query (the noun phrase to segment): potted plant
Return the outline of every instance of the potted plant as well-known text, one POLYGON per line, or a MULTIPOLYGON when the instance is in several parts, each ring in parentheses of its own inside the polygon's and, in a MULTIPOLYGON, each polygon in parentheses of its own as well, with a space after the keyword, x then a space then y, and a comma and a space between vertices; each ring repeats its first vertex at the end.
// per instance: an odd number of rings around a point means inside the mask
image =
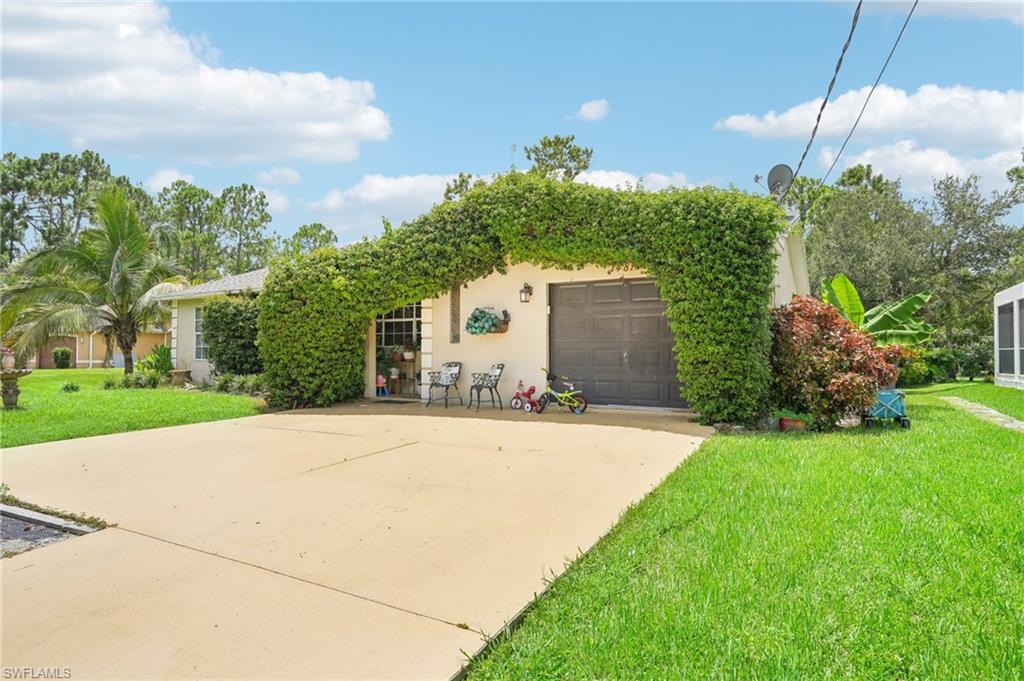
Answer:
POLYGON ((403 347, 402 358, 405 361, 410 362, 415 360, 415 356, 416 348, 411 344, 407 344, 403 347))
POLYGON ((779 430, 783 432, 794 431, 802 431, 813 425, 814 420, 812 415, 804 413, 800 413, 787 409, 775 411, 773 416, 778 419, 779 430))
POLYGON ((10 371, 15 368, 16 360, 13 349, 4 346, 0 351, 2 354, 2 367, 3 371, 10 371))

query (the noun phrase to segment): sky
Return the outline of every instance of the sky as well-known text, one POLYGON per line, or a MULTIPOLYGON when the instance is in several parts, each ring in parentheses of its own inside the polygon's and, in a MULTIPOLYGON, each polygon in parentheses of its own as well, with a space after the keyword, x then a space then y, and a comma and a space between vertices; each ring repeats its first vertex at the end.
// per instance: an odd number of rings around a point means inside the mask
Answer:
MULTIPOLYGON (((442 197, 446 181, 461 171, 483 176, 529 166, 521 149, 545 135, 570 134, 594 151, 591 169, 578 180, 612 187, 641 182, 650 189, 711 184, 764 193, 754 179, 779 162, 796 168, 850 25, 853 2, 593 4, 380 4, 210 2, 48 3, 4 1, 2 8, 2 149, 24 155, 94 149, 109 161, 115 173, 127 175, 154 192, 181 177, 214 191, 246 181, 265 191, 271 203, 272 230, 286 236, 307 222, 323 222, 338 233, 341 244, 381 232, 381 217, 397 223, 423 212, 442 197)), ((838 168, 863 162, 900 181, 910 196, 927 196, 934 176, 977 174, 985 191, 1006 187, 1005 170, 1020 163, 1024 129, 1024 3, 921 2, 838 168)), ((905 18, 909 2, 866 2, 803 174, 821 177, 847 134, 905 18)))

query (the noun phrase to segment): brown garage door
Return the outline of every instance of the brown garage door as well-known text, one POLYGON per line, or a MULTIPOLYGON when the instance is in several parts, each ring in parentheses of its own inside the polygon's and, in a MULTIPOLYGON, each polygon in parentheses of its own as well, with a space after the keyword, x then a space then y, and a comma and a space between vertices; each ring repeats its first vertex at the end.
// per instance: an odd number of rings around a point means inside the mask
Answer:
POLYGON ((549 337, 552 372, 575 380, 591 403, 665 407, 685 407, 687 403, 681 399, 672 349, 674 339, 665 316, 665 304, 660 300, 654 281, 648 279, 620 280, 551 285, 549 337))

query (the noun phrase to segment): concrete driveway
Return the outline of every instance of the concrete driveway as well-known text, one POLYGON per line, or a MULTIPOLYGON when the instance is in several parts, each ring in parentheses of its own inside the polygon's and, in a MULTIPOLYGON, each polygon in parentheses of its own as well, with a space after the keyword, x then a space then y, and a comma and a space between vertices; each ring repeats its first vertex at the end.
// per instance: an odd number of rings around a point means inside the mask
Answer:
MULTIPOLYGON (((661 415, 675 432, 589 424, 586 416, 569 423, 544 421, 543 417, 513 420, 427 416, 419 404, 385 411, 294 412, 13 448, 2 453, 3 479, 18 497, 38 504, 98 516, 118 526, 2 560, 3 660, 4 667, 67 667, 74 677, 325 678, 448 678, 543 587, 545 581, 612 527, 625 507, 641 498, 697 447, 706 431, 691 425, 679 428, 679 415, 661 415)), ((594 420, 609 423, 608 411, 594 420)))

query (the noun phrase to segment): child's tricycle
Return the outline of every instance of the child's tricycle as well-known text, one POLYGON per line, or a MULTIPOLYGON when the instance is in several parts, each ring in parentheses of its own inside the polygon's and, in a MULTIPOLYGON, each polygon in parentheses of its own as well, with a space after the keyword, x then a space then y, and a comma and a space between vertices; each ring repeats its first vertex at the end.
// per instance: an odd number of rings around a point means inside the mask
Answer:
POLYGON ((900 426, 909 430, 911 423, 907 413, 904 392, 894 389, 883 389, 876 392, 876 402, 866 409, 862 415, 862 421, 865 428, 871 428, 878 420, 887 420, 898 421, 900 426))
POLYGON ((538 401, 532 398, 536 390, 536 386, 531 386, 528 390, 524 388, 524 383, 520 380, 518 383, 516 392, 510 402, 511 409, 522 409, 528 413, 538 410, 538 401))

